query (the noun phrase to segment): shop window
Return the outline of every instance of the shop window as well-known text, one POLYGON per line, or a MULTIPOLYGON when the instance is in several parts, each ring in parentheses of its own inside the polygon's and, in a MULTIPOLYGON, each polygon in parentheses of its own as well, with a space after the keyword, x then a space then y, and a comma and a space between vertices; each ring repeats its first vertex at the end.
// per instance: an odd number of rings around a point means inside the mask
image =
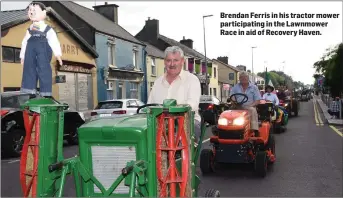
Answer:
POLYGON ((20 87, 4 87, 3 90, 5 92, 16 91, 20 91, 20 87))
POLYGON ((156 76, 156 69, 155 58, 152 58, 151 61, 151 74, 155 76, 156 76))
POLYGON ((214 96, 217 96, 217 89, 215 88, 213 88, 213 92, 214 96))
POLYGON ((2 49, 2 60, 3 62, 20 63, 20 50, 21 50, 20 48, 8 47, 3 46, 2 49))

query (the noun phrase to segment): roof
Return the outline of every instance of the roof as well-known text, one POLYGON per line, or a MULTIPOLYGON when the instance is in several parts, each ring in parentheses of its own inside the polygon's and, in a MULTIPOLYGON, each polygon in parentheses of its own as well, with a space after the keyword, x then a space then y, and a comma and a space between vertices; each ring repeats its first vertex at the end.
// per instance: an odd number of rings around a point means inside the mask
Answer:
POLYGON ((146 42, 144 42, 146 45, 146 51, 149 56, 151 56, 164 59, 164 52, 152 45, 146 42))
MULTIPOLYGON (((158 38, 162 40, 172 46, 178 46, 183 50, 186 55, 189 55, 196 58, 205 59, 205 56, 193 49, 175 40, 169 38, 160 34, 158 38)), ((212 60, 207 57, 207 61, 211 61, 212 60)))
POLYGON ((242 71, 240 70, 239 69, 235 67, 225 63, 216 59, 213 59, 214 62, 218 62, 224 65, 237 72, 238 72, 242 71))
MULTIPOLYGON (((1 30, 7 29, 12 27, 26 22, 30 20, 29 19, 27 15, 27 10, 25 9, 23 10, 19 10, 1 11, 1 30)), ((66 32, 70 32, 73 36, 74 35, 77 40, 87 49, 93 56, 97 58, 98 54, 94 48, 85 40, 64 20, 63 19, 57 12, 50 7, 47 7, 47 14, 52 14, 57 20, 63 24, 68 31, 66 32)))
POLYGON ((91 9, 82 6, 78 4, 71 1, 59 1, 60 5, 61 4, 67 9, 71 11, 76 15, 80 17, 80 18, 91 26, 99 32, 119 38, 128 41, 132 42, 137 44, 144 45, 144 44, 119 25, 108 19, 102 15, 91 9))

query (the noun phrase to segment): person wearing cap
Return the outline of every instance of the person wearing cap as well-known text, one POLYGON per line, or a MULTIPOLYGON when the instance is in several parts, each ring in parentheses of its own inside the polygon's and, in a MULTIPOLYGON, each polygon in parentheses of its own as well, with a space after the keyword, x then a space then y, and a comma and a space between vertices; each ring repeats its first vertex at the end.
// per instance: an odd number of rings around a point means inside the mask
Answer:
POLYGON ((274 87, 270 85, 267 85, 265 89, 266 93, 263 95, 263 99, 266 100, 273 102, 274 105, 279 105, 279 100, 276 94, 272 93, 274 91, 274 87))

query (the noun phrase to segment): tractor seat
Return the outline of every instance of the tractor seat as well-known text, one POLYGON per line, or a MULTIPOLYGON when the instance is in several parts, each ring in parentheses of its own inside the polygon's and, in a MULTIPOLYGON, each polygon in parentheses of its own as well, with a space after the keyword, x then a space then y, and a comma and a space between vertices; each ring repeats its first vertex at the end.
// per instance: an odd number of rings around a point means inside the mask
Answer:
POLYGON ((258 118, 260 121, 269 120, 270 120, 271 116, 274 116, 275 112, 273 103, 270 103, 269 102, 262 104, 258 104, 256 108, 258 114, 258 118))

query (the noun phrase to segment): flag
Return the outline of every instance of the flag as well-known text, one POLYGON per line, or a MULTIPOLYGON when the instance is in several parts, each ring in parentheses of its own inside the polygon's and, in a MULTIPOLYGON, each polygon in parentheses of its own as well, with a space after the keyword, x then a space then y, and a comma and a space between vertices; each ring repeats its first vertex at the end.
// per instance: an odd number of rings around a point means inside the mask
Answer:
POLYGON ((188 58, 188 71, 191 73, 195 72, 194 71, 194 58, 188 58))
POLYGON ((201 68, 203 76, 206 72, 206 63, 204 62, 202 62, 202 68, 201 68))
POLYGON ((212 63, 207 63, 207 71, 209 76, 211 77, 212 75, 212 63))
POLYGON ((195 70, 196 74, 199 74, 200 72, 200 62, 202 61, 198 60, 195 60, 195 70))

